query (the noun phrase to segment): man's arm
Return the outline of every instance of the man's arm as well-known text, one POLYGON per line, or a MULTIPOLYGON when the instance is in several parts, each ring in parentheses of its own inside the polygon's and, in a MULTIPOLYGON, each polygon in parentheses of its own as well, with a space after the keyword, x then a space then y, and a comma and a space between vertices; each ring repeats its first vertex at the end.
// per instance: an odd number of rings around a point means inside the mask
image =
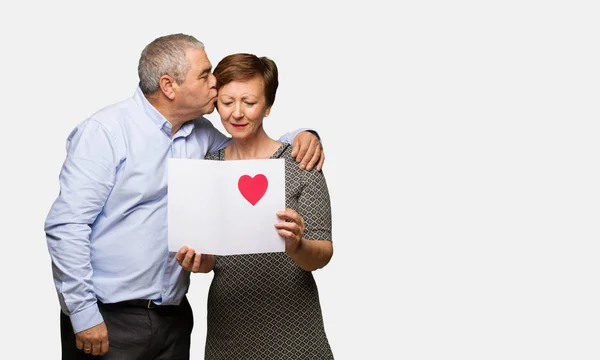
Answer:
POLYGON ((60 193, 50 210, 45 223, 46 240, 52 261, 53 273, 56 288, 63 311, 70 317, 75 333, 88 329, 104 321, 98 309, 93 285, 91 281, 92 271, 90 256, 90 241, 91 225, 101 211, 114 185, 116 169, 120 161, 112 134, 99 123, 94 120, 87 120, 76 128, 70 135, 67 141, 67 155, 59 177, 60 193))
POLYGON ((196 125, 201 126, 208 136, 209 140, 209 145, 207 150, 207 154, 215 152, 221 149, 226 147, 231 142, 231 138, 225 135, 217 129, 214 126, 210 120, 203 118, 205 120, 196 125))
MULTIPOLYGON (((302 128, 282 135, 278 141, 289 143, 293 146, 292 156, 295 157, 297 162, 300 162, 300 168, 310 171, 316 166, 317 171, 321 170, 325 159, 321 144, 320 138, 314 130, 302 128)), ((205 121, 197 124, 197 126, 203 126, 209 137, 209 145, 206 153, 211 153, 219 150, 227 146, 231 142, 231 138, 228 137, 215 128, 209 120, 205 119, 205 121)))
POLYGON ((279 139, 279 141, 289 143, 293 145, 292 155, 300 165, 299 165, 301 169, 311 170, 316 166, 317 171, 321 170, 325 159, 320 138, 315 130, 302 128, 282 135, 279 139))

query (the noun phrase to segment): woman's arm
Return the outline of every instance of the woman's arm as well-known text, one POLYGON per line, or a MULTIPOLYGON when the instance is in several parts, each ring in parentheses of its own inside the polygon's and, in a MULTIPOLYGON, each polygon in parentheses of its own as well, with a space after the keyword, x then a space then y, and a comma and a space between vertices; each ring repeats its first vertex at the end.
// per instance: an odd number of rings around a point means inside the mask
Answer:
POLYGON ((285 238, 286 244, 286 251, 295 263, 303 269, 307 271, 313 271, 321 268, 328 264, 333 254, 333 246, 331 240, 310 240, 303 237, 305 231, 304 220, 297 212, 289 208, 285 210, 277 212, 278 217, 288 221, 274 224, 279 234, 285 238))
POLYGON ((309 240, 302 238, 296 251, 292 251, 288 252, 291 258, 303 269, 307 271, 313 271, 322 268, 328 264, 333 254, 333 246, 331 240, 309 240))
POLYGON ((328 264, 333 254, 331 210, 330 197, 323 172, 307 171, 301 171, 298 176, 302 176, 302 189, 298 199, 297 212, 292 209, 287 209, 276 214, 281 218, 287 221, 275 224, 280 235, 286 239, 286 251, 296 264, 307 271, 312 271, 323 267, 328 264))

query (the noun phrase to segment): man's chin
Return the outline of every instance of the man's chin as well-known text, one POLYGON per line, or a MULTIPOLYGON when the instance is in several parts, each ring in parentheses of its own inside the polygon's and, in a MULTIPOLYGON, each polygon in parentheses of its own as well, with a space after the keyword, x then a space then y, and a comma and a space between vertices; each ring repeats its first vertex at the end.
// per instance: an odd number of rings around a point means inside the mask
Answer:
POLYGON ((216 107, 215 103, 210 103, 212 104, 207 105, 205 109, 205 114, 211 114, 216 108, 216 107))

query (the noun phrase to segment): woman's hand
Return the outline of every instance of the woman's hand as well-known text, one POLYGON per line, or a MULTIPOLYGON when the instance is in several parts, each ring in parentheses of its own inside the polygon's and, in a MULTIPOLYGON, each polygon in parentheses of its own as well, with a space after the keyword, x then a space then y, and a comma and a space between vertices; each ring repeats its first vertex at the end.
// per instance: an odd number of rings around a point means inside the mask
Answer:
POLYGON ((285 238, 286 246, 286 252, 296 264, 306 271, 312 271, 324 267, 330 260, 333 254, 333 249, 332 242, 328 240, 308 240, 304 238, 305 226, 303 218, 293 209, 288 208, 275 214, 281 219, 286 220, 286 222, 276 223, 275 226, 278 230, 279 235, 285 238))
POLYGON ((301 246, 302 241, 305 229, 304 219, 293 209, 288 208, 275 214, 281 219, 286 220, 286 222, 275 223, 275 226, 278 230, 279 235, 285 238, 286 246, 286 251, 289 255, 297 252, 301 246))
POLYGON ((188 247, 184 245, 180 249, 176 255, 177 262, 181 265, 183 269, 187 271, 196 273, 200 272, 205 273, 209 272, 213 269, 214 265, 214 256, 205 254, 196 254, 194 249, 188 247))

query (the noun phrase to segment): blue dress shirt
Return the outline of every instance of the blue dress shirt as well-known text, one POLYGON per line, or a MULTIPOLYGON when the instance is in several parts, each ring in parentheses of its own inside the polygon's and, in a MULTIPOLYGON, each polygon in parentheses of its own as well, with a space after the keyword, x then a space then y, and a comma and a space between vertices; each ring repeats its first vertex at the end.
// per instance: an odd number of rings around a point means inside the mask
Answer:
MULTIPOLYGON (((202 117, 186 123, 171 137, 171 124, 147 100, 138 87, 133 97, 102 109, 78 125, 68 137, 66 158, 59 177, 60 193, 50 210, 45 223, 46 238, 52 262, 54 280, 62 311, 69 315, 76 333, 94 326, 103 321, 95 300, 107 303, 136 299, 152 299, 155 303, 167 305, 178 304, 187 292, 189 284, 189 274, 180 267, 175 258, 175 253, 168 252, 167 211, 167 158, 190 158, 203 159, 207 152, 213 152, 226 146, 231 140, 216 129, 210 121, 202 117)), ((295 135, 306 129, 301 129, 285 135, 279 140, 291 143, 295 135)))

